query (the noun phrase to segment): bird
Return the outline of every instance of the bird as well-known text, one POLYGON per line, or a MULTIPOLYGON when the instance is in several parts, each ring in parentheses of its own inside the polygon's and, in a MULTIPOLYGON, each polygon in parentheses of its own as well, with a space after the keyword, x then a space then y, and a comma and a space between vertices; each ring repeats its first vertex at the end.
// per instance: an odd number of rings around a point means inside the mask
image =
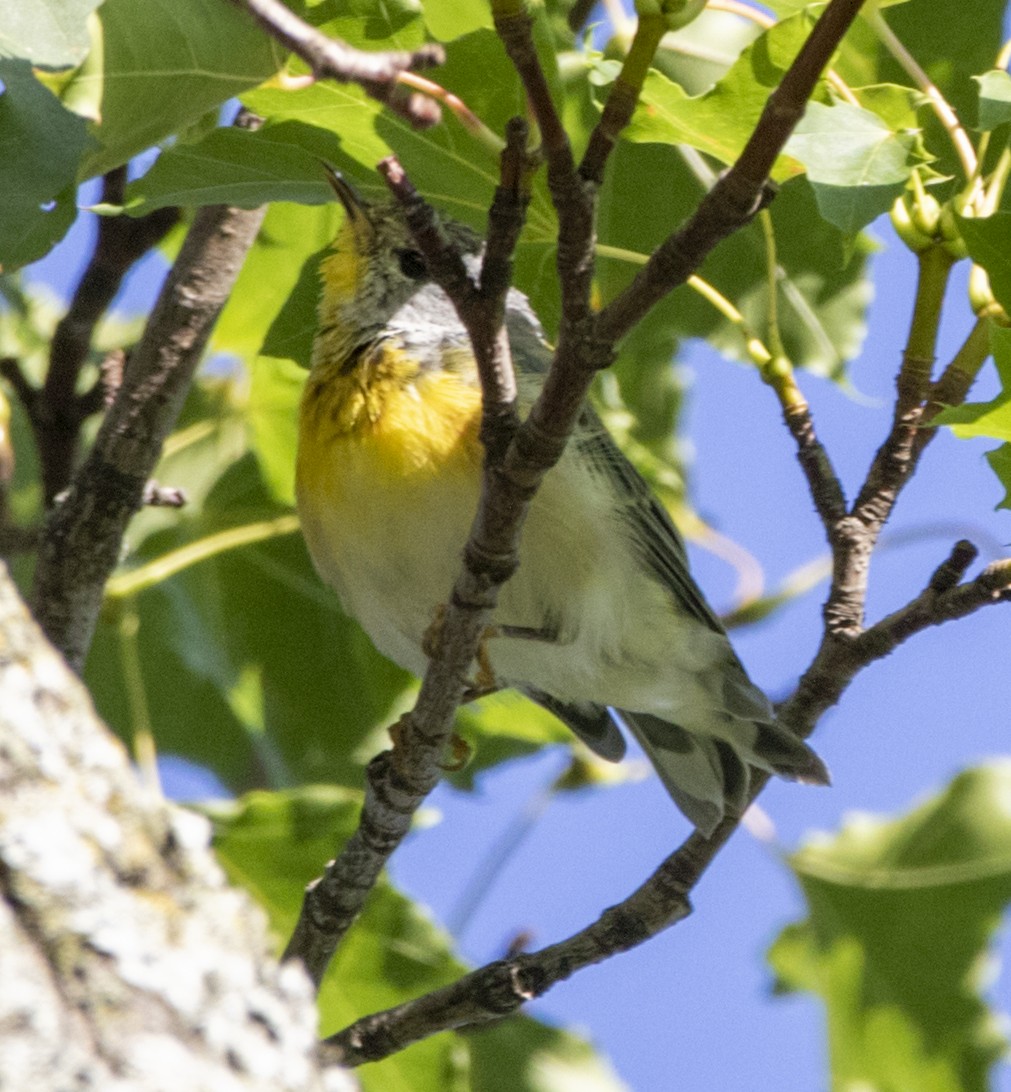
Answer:
MULTIPOLYGON (((739 816, 747 805, 752 767, 805 783, 829 784, 828 771, 813 749, 778 722, 767 696, 750 681, 721 624, 690 573, 685 545, 665 508, 619 448, 593 409, 586 404, 564 454, 535 495, 522 531, 518 567, 501 589, 479 660, 497 688, 516 689, 551 712, 599 757, 619 762, 626 752, 625 728, 637 739, 676 806, 708 838, 726 815, 739 816)), ((303 534, 316 569, 382 654, 418 676, 427 670, 426 638, 458 574, 481 487, 483 449, 479 435, 483 398, 470 340, 450 300, 433 280, 396 201, 367 202, 339 172, 327 166, 327 177, 344 210, 343 224, 320 263, 318 322, 300 411, 295 493, 303 534)), ((550 364, 552 349, 526 295, 511 287, 506 299, 505 320, 522 405, 531 405, 550 364)), ((466 226, 444 217, 441 227, 474 273, 479 269, 481 239, 466 226)))

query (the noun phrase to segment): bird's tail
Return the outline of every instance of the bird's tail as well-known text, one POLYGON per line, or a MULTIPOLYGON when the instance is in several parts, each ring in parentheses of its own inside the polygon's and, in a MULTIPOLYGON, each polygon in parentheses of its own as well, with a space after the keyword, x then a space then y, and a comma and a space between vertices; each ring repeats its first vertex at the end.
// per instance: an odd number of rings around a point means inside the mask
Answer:
POLYGON ((742 722, 734 725, 733 743, 710 734, 690 731, 652 715, 615 710, 611 711, 636 737, 675 803, 707 838, 726 814, 740 815, 747 804, 750 785, 749 766, 755 766, 790 779, 812 784, 829 784, 830 778, 824 763, 807 744, 776 723, 767 721, 742 722))

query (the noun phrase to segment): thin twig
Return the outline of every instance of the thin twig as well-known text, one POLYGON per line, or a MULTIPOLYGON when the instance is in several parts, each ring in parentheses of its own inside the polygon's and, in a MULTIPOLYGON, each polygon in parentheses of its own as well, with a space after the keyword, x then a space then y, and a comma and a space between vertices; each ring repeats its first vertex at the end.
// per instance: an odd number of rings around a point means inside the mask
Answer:
POLYGON ((444 63, 445 53, 440 44, 428 43, 413 51, 368 52, 359 50, 337 39, 328 38, 296 15, 279 0, 231 0, 236 6, 246 11, 276 40, 304 60, 316 78, 356 83, 372 97, 386 105, 418 128, 428 127, 440 121, 441 112, 437 103, 423 94, 405 93, 397 81, 400 73, 410 69, 419 70, 444 63))
POLYGON ((916 447, 916 440, 930 386, 942 306, 953 260, 941 247, 931 247, 919 256, 918 279, 908 341, 896 381, 897 393, 891 429, 876 453, 850 512, 828 527, 833 549, 834 581, 824 609, 827 627, 839 636, 853 637, 862 630, 869 575, 870 559, 874 546, 901 492, 914 471, 923 445, 916 447))
POLYGON ((976 153, 971 141, 953 109, 935 84, 889 26, 880 11, 876 8, 867 15, 867 20, 883 44, 909 76, 926 98, 948 135, 960 160, 967 181, 975 180, 978 167, 976 153))
POLYGON ((826 529, 831 529, 847 512, 846 502, 841 481, 836 473, 826 450, 816 435, 812 414, 806 401, 784 410, 784 420, 797 445, 797 457, 804 472, 815 507, 826 529))

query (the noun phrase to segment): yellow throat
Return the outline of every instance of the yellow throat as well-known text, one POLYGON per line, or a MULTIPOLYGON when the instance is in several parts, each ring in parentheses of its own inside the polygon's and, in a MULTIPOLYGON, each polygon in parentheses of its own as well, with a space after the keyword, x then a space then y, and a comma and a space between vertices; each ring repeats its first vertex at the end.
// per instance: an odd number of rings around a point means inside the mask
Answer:
MULTIPOLYGON (((406 503, 402 490, 410 491, 412 505, 424 501, 424 494, 443 491, 454 481, 458 488, 465 479, 476 494, 482 455, 478 437, 482 397, 469 351, 435 345, 415 350, 404 334, 388 327, 387 284, 394 276, 403 277, 390 263, 395 260, 396 248, 377 249, 383 241, 372 226, 349 216, 334 244, 334 252, 321 265, 319 327, 313 349, 312 366, 302 399, 296 482, 301 513, 314 555, 339 549, 349 527, 358 527, 370 507, 406 503)), ((426 498, 436 512, 441 505, 436 495, 426 498)))

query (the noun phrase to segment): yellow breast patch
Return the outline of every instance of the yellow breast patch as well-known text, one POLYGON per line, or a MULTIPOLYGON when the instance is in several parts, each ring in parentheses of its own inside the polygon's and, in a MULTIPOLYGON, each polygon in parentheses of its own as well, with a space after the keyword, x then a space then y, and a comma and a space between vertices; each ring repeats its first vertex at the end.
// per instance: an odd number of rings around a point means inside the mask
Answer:
POLYGON ((483 454, 478 437, 481 407, 480 389, 456 373, 420 371, 401 349, 390 346, 373 351, 370 359, 344 376, 329 369, 314 370, 303 395, 297 475, 300 503, 315 494, 329 506, 352 500, 367 504, 371 492, 397 490, 401 485, 420 490, 439 476, 478 475, 483 454))

